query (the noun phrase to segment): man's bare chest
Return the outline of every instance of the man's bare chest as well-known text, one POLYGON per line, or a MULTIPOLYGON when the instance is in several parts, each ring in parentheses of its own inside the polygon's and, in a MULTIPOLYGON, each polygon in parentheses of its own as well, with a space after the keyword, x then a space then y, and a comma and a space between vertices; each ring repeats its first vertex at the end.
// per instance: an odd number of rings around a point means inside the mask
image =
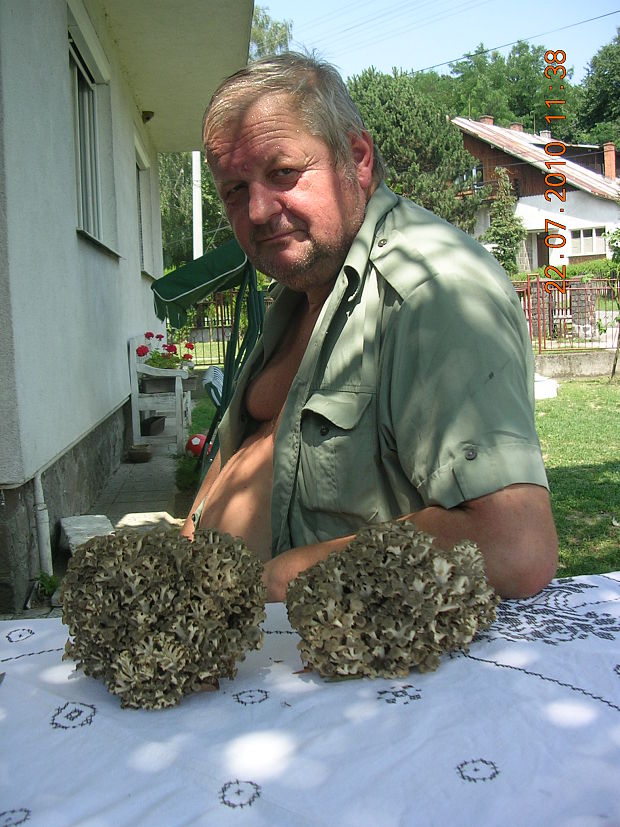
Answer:
POLYGON ((283 409, 291 385, 300 365, 309 341, 319 312, 310 313, 304 301, 302 309, 291 318, 291 324, 272 355, 258 375, 252 380, 246 392, 246 407, 251 417, 258 421, 269 421, 277 418, 283 409))

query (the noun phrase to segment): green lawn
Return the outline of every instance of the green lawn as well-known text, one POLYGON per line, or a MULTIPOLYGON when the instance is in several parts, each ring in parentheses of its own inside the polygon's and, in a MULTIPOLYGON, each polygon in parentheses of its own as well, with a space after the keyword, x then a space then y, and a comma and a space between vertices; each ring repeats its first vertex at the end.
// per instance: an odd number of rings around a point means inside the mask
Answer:
POLYGON ((620 383, 617 378, 612 383, 606 378, 561 381, 557 398, 537 401, 536 420, 551 489, 552 505, 559 537, 560 557, 558 576, 564 576, 620 570, 620 527, 613 524, 620 521, 620 383))

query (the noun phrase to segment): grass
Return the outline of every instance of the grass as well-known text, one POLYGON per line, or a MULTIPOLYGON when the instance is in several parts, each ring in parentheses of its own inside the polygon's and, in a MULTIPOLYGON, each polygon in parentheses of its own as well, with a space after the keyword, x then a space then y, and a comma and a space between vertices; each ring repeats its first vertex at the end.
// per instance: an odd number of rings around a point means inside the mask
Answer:
MULTIPOLYGON (((192 491, 197 489, 199 481, 200 471, 198 459, 191 455, 181 455, 177 460, 175 475, 175 482, 180 491, 192 491)), ((203 434, 207 435, 215 412, 215 407, 211 399, 205 396, 198 399, 192 411, 192 418, 189 431, 190 435, 197 434, 203 434)))
POLYGON ((557 398, 538 401, 536 405, 536 421, 551 490, 552 506, 559 538, 560 556, 558 577, 620 570, 620 528, 614 522, 620 523, 620 382, 606 378, 561 381, 557 398))
POLYGON ((197 400, 192 412, 192 418, 190 430, 190 434, 197 434, 195 433, 207 434, 215 412, 215 407, 212 401, 207 397, 203 397, 197 400))
MULTIPOLYGON (((617 378, 611 383, 607 377, 561 381, 557 398, 536 402, 536 421, 551 490, 552 506, 559 537, 560 557, 558 576, 571 576, 620 570, 620 526, 614 525, 614 521, 620 523, 620 382, 617 378)), ((191 433, 207 433, 215 409, 208 398, 201 398, 193 410, 191 433)), ((176 474, 182 476, 183 488, 195 488, 198 482, 197 461, 192 457, 182 457, 176 474)))
MULTIPOLYGON (((225 345, 221 342, 210 342, 194 341, 193 361, 197 366, 218 365, 223 364, 225 353, 225 345)), ((181 339, 182 343, 186 339, 181 339)))

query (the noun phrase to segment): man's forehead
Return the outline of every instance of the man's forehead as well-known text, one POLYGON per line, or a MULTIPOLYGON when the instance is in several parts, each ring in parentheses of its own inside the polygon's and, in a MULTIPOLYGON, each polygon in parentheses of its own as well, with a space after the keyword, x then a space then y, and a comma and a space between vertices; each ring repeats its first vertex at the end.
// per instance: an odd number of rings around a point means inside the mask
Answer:
POLYGON ((218 156, 225 145, 242 138, 245 133, 264 131, 265 135, 270 131, 285 131, 292 136, 306 134, 310 135, 307 125, 303 121, 294 98, 288 93, 268 93, 231 107, 225 116, 218 118, 218 123, 208 131, 206 146, 207 152, 218 156))

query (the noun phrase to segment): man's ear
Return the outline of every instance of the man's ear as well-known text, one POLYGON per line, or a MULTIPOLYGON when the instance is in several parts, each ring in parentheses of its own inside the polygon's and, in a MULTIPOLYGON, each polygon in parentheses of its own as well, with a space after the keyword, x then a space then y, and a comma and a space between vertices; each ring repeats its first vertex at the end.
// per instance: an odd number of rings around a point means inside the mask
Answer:
POLYGON ((368 132, 364 131, 359 135, 350 133, 349 138, 351 144, 353 161, 356 171, 358 181, 362 189, 366 192, 371 187, 374 164, 374 147, 373 140, 368 132))

